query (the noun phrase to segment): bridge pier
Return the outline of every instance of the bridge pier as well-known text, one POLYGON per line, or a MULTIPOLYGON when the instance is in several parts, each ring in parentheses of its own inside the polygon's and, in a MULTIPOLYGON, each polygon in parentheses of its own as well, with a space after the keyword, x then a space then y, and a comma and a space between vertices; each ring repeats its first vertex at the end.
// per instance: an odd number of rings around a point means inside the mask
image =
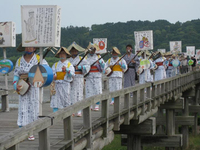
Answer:
MULTIPOLYGON (((139 124, 136 120, 132 120, 130 124, 131 125, 121 125, 120 130, 121 131, 115 131, 115 134, 125 134, 127 135, 127 138, 122 138, 123 141, 123 139, 126 140, 121 142, 126 143, 127 147, 128 150, 143 150, 141 141, 142 137, 142 136, 147 135, 154 135, 156 131, 156 119, 153 117, 152 117, 139 124)), ((124 135, 122 136, 126 137, 124 135)))
POLYGON ((143 149, 141 145, 141 136, 140 135, 128 134, 127 137, 127 150, 142 150, 143 149))
MULTIPOLYGON (((167 109, 166 112, 166 134, 169 136, 175 135, 175 110, 173 109, 167 109)), ((166 150, 173 150, 176 148, 172 147, 166 147, 166 150)))

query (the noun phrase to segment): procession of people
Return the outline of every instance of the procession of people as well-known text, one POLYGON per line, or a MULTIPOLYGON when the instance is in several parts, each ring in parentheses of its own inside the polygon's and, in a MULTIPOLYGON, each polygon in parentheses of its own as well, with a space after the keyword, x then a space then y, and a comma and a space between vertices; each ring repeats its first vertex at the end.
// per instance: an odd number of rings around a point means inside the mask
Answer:
MULTIPOLYGON (((55 57, 59 58, 59 61, 54 63, 52 67, 53 73, 53 81, 51 84, 51 101, 50 106, 54 112, 74 104, 86 98, 97 95, 102 94, 102 78, 108 76, 109 90, 111 92, 134 86, 137 84, 142 84, 176 76, 176 75, 186 73, 191 68, 189 67, 187 57, 183 55, 174 54, 170 52, 165 53, 159 52, 154 53, 147 51, 136 51, 136 54, 133 54, 132 45, 128 44, 126 47, 126 53, 122 55, 120 51, 117 47, 112 47, 111 56, 107 61, 104 61, 103 56, 97 53, 99 48, 98 46, 90 42, 86 49, 80 46, 75 41, 67 48, 62 46, 55 55, 55 57), (84 53, 84 55, 80 57, 80 53, 84 53), (143 62, 149 62, 144 65, 143 62)), ((28 74, 32 66, 38 64, 40 60, 40 55, 35 54, 36 48, 32 47, 23 47, 20 45, 17 50, 25 53, 17 61, 15 66, 13 84, 14 89, 19 93, 22 87, 18 83, 20 79, 30 84, 29 90, 24 94, 19 96, 19 102, 18 119, 17 123, 20 128, 36 120, 39 115, 39 88, 32 85, 28 79, 28 74)), ((90 110, 99 111, 100 107, 100 102, 92 105, 90 110)), ((72 116, 82 117, 82 109, 72 116)), ((114 105, 114 98, 111 98, 110 105, 114 105)), ((47 61, 44 58, 42 64, 48 65, 47 61)), ((28 140, 35 140, 34 136, 30 136, 28 140)), ((194 61, 195 65, 193 65, 191 70, 195 70, 196 62, 194 61)), ((194 56, 191 60, 194 60, 194 56)), ((130 94, 131 97, 134 96, 130 94)))

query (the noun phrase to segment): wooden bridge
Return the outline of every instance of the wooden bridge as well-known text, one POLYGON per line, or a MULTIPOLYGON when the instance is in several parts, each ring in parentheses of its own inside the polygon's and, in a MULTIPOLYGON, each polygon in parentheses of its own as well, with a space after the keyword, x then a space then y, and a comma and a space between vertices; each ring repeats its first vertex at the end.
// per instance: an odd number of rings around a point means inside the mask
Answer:
MULTIPOLYGON (((199 107, 200 87, 200 71, 196 71, 185 74, 179 75, 175 77, 162 80, 151 83, 143 84, 113 92, 104 91, 103 94, 88 98, 71 106, 53 113, 49 103, 43 103, 43 113, 44 117, 40 118, 36 121, 22 128, 18 128, 16 124, 17 118, 17 110, 13 110, 9 112, 0 112, 0 150, 8 149, 9 150, 33 150, 37 149, 42 150, 71 150, 92 149, 96 150, 101 149, 112 141, 114 137, 114 134, 122 134, 122 145, 127 145, 128 150, 141 150, 143 145, 158 146, 162 146, 172 150, 176 147, 188 148, 188 127, 192 125, 193 127, 194 133, 197 133, 197 115, 200 111, 199 107), (90 111, 90 106, 100 101, 101 103, 101 108, 99 112, 90 111), (83 110, 83 117, 72 117, 72 114, 80 110, 83 110), (37 139, 34 141, 28 141, 27 138, 34 134, 37 139), (109 105, 110 99, 114 96, 115 102, 113 106, 109 105), (182 126, 182 133, 177 132, 178 126, 182 126), (133 97, 130 97, 130 93, 133 93, 133 97), (189 112, 193 114, 193 116, 189 116, 189 112)), ((0 95, 2 95, 2 109, 5 110, 7 92, 1 90, 0 95)))

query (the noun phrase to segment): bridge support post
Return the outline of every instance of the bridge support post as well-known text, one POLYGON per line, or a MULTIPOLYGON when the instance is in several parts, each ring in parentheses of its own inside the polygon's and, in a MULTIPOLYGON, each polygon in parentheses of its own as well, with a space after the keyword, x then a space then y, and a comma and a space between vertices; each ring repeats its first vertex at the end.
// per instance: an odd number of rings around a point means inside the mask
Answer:
MULTIPOLYGON (((188 141, 189 137, 188 134, 189 130, 188 132, 188 126, 184 125, 182 127, 183 141, 183 147, 184 149, 188 147, 189 145, 188 141)), ((189 110, 188 101, 188 97, 184 97, 184 103, 183 116, 189 116, 189 110)))
MULTIPOLYGON (((175 135, 175 113, 174 109, 167 109, 166 112, 166 127, 167 135, 170 136, 175 135)), ((166 150, 175 150, 175 148, 173 147, 166 147, 166 150)))
MULTIPOLYGON (((158 125, 156 134, 161 135, 163 135, 164 134, 164 130, 163 125, 158 125)), ((158 117, 164 117, 163 113, 163 109, 159 108, 158 111, 158 117)))
MULTIPOLYGON (((196 136, 198 133, 198 128, 197 130, 198 126, 198 112, 195 112, 194 115, 194 119, 193 134, 196 136)), ((195 92, 194 105, 197 106, 199 105, 200 93, 200 88, 197 84, 195 92)))
POLYGON ((141 145, 141 136, 140 135, 128 134, 127 137, 127 150, 142 150, 143 149, 141 145))

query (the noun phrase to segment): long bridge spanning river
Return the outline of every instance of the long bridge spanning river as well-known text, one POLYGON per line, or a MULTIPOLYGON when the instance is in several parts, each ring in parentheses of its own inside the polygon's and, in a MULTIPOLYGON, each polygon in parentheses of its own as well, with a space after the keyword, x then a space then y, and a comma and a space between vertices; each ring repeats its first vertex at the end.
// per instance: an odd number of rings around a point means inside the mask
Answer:
MULTIPOLYGON (((177 147, 187 148, 188 144, 189 126, 193 126, 194 133, 197 134, 198 128, 197 119, 197 115, 200 111, 199 100, 200 102, 200 70, 184 74, 151 83, 143 84, 113 92, 108 91, 105 80, 103 94, 88 98, 69 107, 65 108, 53 113, 49 103, 43 103, 43 117, 41 117, 36 121, 19 129, 16 123, 17 119, 17 110, 12 110, 8 112, 0 112, 0 150, 38 150, 73 150, 92 149, 96 150, 101 149, 106 145, 110 144, 114 138, 114 134, 121 134, 122 137, 121 144, 126 145, 128 150, 142 150, 142 146, 162 146, 169 150, 173 150, 177 147), (101 105, 100 111, 91 111, 90 106, 100 101, 101 105), (74 117, 71 115, 80 110, 83 110, 83 117, 74 117), (27 138, 34 134, 36 141, 28 141, 27 138), (116 100, 113 106, 109 104, 112 97, 116 100), (178 126, 181 126, 182 130, 180 134, 177 132, 178 126), (133 97, 130 97, 130 93, 133 93, 133 97)), ((0 91, 2 103, 2 110, 5 110, 6 97, 8 93, 12 93, 13 91, 6 92, 8 91, 0 91)))

